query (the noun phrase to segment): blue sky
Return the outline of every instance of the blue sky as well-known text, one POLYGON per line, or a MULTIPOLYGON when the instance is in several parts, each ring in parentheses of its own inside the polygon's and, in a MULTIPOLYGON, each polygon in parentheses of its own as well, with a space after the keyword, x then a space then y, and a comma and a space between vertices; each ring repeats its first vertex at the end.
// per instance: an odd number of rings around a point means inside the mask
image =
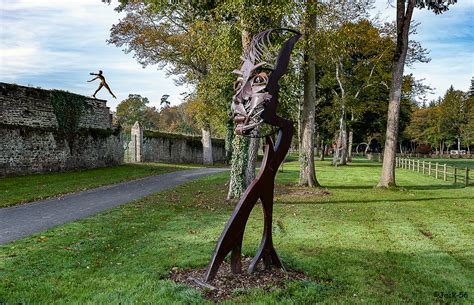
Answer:
MULTIPOLYGON (((173 77, 167 77, 165 72, 152 67, 143 68, 133 59, 131 54, 124 54, 120 49, 106 43, 111 25, 118 22, 121 15, 113 10, 117 2, 109 6, 104 4, 99 0, 0 0, 0 81, 51 89, 62 89, 90 96, 99 84, 86 82, 90 77, 88 73, 102 69, 118 100, 113 100, 104 89, 97 96, 108 100, 108 104, 112 109, 130 94, 140 94, 149 98, 152 106, 159 106, 160 97, 164 94, 169 94, 173 105, 181 102, 181 93, 191 89, 174 85, 173 77)), ((474 0, 460 0, 446 13, 438 16, 426 10, 415 10, 414 20, 421 22, 415 39, 421 42, 430 52, 431 62, 427 64, 418 64, 406 70, 417 78, 424 78, 426 83, 436 88, 435 93, 429 99, 442 95, 451 84, 457 89, 467 90, 474 72, 474 0)), ((382 19, 388 21, 394 19, 396 9, 387 5, 387 0, 377 0, 373 15, 379 12, 382 19)))

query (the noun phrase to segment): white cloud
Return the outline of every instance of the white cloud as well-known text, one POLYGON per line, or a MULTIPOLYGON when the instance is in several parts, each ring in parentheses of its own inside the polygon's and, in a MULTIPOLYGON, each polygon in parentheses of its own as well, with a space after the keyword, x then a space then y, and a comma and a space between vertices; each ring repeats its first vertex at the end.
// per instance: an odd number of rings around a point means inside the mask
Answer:
POLYGON ((161 95, 170 93, 170 100, 173 105, 181 102, 180 93, 187 89, 175 86, 172 78, 167 78, 164 71, 159 71, 154 67, 143 68, 129 54, 125 54, 119 49, 106 43, 111 25, 118 22, 120 15, 112 9, 118 4, 116 0, 110 6, 97 0, 77 0, 73 1, 55 0, 20 0, 14 1, 0 0, 0 80, 26 85, 40 86, 49 89, 63 89, 91 96, 98 84, 84 82, 90 77, 88 73, 102 69, 118 99, 113 101, 104 90, 97 95, 109 100, 108 104, 113 110, 120 100, 124 99, 130 94, 141 94, 148 97, 154 106, 158 106, 161 95))
MULTIPOLYGON (((412 73, 416 78, 420 79, 424 78, 426 84, 433 86, 435 90, 433 95, 428 97, 433 99, 443 95, 448 88, 452 85, 457 89, 466 91, 469 87, 471 78, 474 74, 474 1, 459 0, 457 4, 450 6, 449 10, 443 14, 437 15, 430 11, 425 9, 421 10, 417 9, 414 11, 413 20, 420 23, 417 30, 418 34, 410 38, 421 42, 422 46, 430 51, 431 62, 424 64, 415 64, 413 68, 407 68, 405 73, 412 73)), ((395 20, 395 15, 396 9, 392 6, 387 6, 387 0, 376 0, 373 16, 379 13, 382 20, 387 21, 395 20)))
MULTIPOLYGON (((153 106, 159 106, 159 98, 165 93, 171 95, 170 99, 173 104, 181 103, 181 93, 190 89, 183 87, 176 87, 172 79, 167 78, 165 71, 157 71, 156 67, 143 68, 132 58, 131 54, 125 54, 119 49, 106 43, 111 25, 118 22, 120 15, 113 10, 117 2, 107 5, 97 0, 77 0, 73 1, 55 0, 0 0, 0 80, 50 88, 64 89, 88 95, 93 93, 98 84, 85 82, 89 77, 88 72, 104 70, 107 79, 118 98, 117 102, 110 99, 105 91, 98 94, 100 97, 109 99, 109 105, 113 109, 119 101, 127 97, 130 93, 143 95, 149 98, 153 106)), ((436 95, 442 95, 451 84, 462 90, 466 90, 474 73, 473 42, 473 15, 474 1, 460 1, 445 14, 436 15, 426 10, 417 10, 414 15, 414 19, 421 22, 417 35, 413 37, 431 51, 432 62, 425 64, 415 65, 414 69, 407 69, 408 73, 414 73, 416 78, 426 78, 426 83, 436 87, 436 95)), ((395 19, 395 8, 387 5, 387 0, 377 0, 375 13, 379 12, 382 19, 388 21, 395 19)))

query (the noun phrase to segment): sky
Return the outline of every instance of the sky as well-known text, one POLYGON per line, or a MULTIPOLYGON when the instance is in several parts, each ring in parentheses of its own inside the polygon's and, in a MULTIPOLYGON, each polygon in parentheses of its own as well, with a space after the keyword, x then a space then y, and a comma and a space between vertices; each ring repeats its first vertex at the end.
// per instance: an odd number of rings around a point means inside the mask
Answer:
MULTIPOLYGON (((117 97, 115 101, 104 88, 96 96, 107 100, 113 111, 118 103, 130 94, 139 94, 149 98, 151 106, 159 107, 159 102, 162 95, 167 94, 173 106, 182 102, 182 93, 192 89, 185 86, 176 86, 172 76, 168 77, 165 72, 153 66, 145 68, 138 64, 131 54, 125 54, 121 49, 107 43, 111 26, 124 16, 114 11, 116 0, 110 6, 98 0, 0 0, 0 81, 50 89, 60 89, 90 96, 98 86, 98 82, 86 83, 90 78, 89 72, 103 71, 109 85, 117 97)), ((428 100, 442 96, 451 85, 456 89, 467 91, 474 72, 474 0, 458 0, 458 3, 443 15, 438 15, 426 10, 416 10, 413 19, 421 23, 417 35, 412 37, 430 51, 431 62, 426 64, 418 64, 406 69, 406 73, 412 73, 418 79, 425 79, 425 83, 435 89, 432 95, 427 96, 428 100)), ((395 8, 387 5, 387 0, 376 0, 373 16, 378 14, 382 20, 389 21, 395 19, 395 8)))

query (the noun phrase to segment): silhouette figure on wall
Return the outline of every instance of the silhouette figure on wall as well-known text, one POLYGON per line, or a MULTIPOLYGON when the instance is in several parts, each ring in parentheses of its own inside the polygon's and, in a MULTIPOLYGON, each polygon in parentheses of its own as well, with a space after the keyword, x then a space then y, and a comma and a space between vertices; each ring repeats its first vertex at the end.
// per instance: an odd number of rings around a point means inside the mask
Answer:
POLYGON ((100 83, 98 88, 94 93, 92 96, 92 97, 96 98, 96 94, 104 87, 107 89, 114 99, 116 99, 116 96, 114 95, 106 81, 104 76, 103 75, 103 71, 99 69, 99 73, 90 73, 90 75, 95 75, 96 77, 86 82, 91 82, 97 79, 100 79, 100 83))
POLYGON ((226 256, 231 252, 231 269, 233 273, 241 273, 241 250, 244 231, 250 213, 257 201, 261 200, 264 216, 264 228, 262 240, 258 250, 249 267, 249 272, 253 272, 261 259, 267 269, 272 265, 282 268, 282 264, 274 248, 272 240, 272 217, 274 182, 278 168, 283 161, 289 149, 294 130, 293 122, 276 114, 278 102, 279 85, 278 81, 287 71, 291 52, 295 44, 301 36, 299 32, 288 29, 270 29, 255 35, 252 40, 250 45, 242 57, 243 62, 241 68, 232 72, 239 75, 234 87, 235 91, 231 107, 233 111, 236 133, 248 137, 256 137, 261 126, 265 123, 278 128, 278 136, 275 144, 269 134, 266 137, 265 154, 259 174, 243 194, 224 229, 218 241, 206 273, 204 281, 208 282, 214 279, 221 264, 226 256), (276 53, 275 48, 271 43, 273 34, 278 32, 289 32, 293 35, 288 38, 276 53))

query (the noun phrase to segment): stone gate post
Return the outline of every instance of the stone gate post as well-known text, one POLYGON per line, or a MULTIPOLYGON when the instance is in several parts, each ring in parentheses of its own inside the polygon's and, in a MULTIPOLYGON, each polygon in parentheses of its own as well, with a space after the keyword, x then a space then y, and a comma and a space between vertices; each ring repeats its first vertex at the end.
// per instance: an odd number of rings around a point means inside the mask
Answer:
POLYGON ((143 135, 143 130, 140 125, 138 121, 137 120, 131 129, 131 141, 129 145, 130 153, 130 161, 133 162, 142 162, 142 157, 143 135))

